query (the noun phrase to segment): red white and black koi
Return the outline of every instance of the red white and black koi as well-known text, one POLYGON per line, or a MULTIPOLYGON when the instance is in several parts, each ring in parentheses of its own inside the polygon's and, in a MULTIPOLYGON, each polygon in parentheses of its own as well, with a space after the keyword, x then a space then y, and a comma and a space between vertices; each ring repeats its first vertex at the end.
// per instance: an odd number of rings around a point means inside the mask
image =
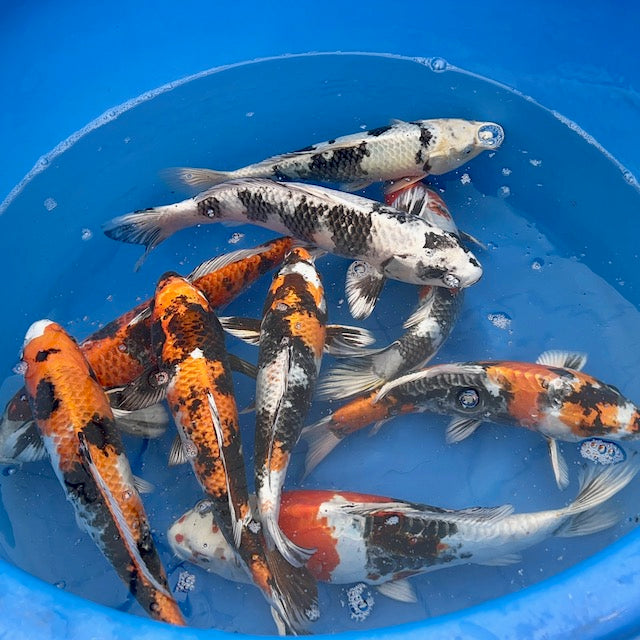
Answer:
POLYGON ((262 177, 280 179, 296 179, 340 183, 340 189, 351 191, 361 189, 374 182, 406 179, 419 180, 428 174, 442 174, 457 168, 486 150, 496 150, 505 139, 503 129, 495 123, 446 118, 408 122, 393 120, 391 124, 367 131, 348 135, 309 146, 294 152, 276 156, 234 171, 227 172, 188 168, 168 170, 167 175, 181 183, 201 190, 229 180, 251 177, 262 177))
MULTIPOLYGON (((421 287, 418 292, 419 304, 416 310, 405 322, 406 333, 385 348, 362 350, 357 358, 338 365, 318 384, 319 397, 342 398, 371 390, 404 373, 423 366, 432 359, 450 334, 457 320, 464 298, 463 290, 449 289, 441 287, 421 287)), ((388 196, 387 201, 391 200, 398 209, 415 214, 457 235, 458 231, 444 202, 439 195, 420 182, 408 188, 388 196)), ((361 288, 347 275, 347 298, 351 294, 357 302, 351 313, 357 317, 363 317, 363 298, 374 303, 378 295, 369 296, 371 290, 367 287, 361 288)), ((355 272, 361 263, 353 263, 348 272, 355 272)), ((367 316, 373 307, 366 305, 365 310, 367 316)))
POLYGON ((364 261, 383 276, 409 283, 445 286, 449 288, 463 288, 473 284, 482 276, 482 268, 472 253, 461 245, 457 237, 418 217, 368 199, 322 187, 297 183, 281 183, 261 178, 246 178, 226 182, 181 202, 129 214, 113 219, 104 226, 105 235, 117 240, 145 245, 147 252, 178 230, 196 225, 226 221, 246 222, 291 235, 305 242, 342 257, 364 261))
MULTIPOLYGON (((199 482, 208 496, 211 510, 219 527, 229 543, 237 547, 255 582, 271 605, 278 627, 294 633, 302 632, 309 621, 307 612, 317 610, 317 594, 314 581, 304 569, 293 569, 279 553, 270 553, 266 548, 260 524, 253 516, 249 501, 232 377, 222 328, 206 297, 185 279, 173 274, 166 274, 159 281, 152 307, 151 328, 153 348, 156 352, 160 372, 164 374, 167 401, 178 428, 181 446, 171 452, 175 462, 189 460, 199 482)), ((135 388, 129 399, 134 400, 140 391, 135 388)), ((145 404, 145 397, 140 397, 140 403, 145 404)))
MULTIPOLYGON (((407 502, 380 496, 338 491, 294 491, 283 494, 280 524, 284 532, 300 545, 317 549, 306 565, 318 580, 338 584, 362 582, 377 586, 382 593, 397 600, 412 602, 416 600, 413 588, 406 578, 416 575, 462 564, 506 565, 520 561, 520 552, 552 536, 568 537, 591 534, 613 526, 620 516, 602 505, 627 485, 637 473, 639 465, 627 463, 604 469, 591 466, 581 479, 579 492, 575 500, 565 508, 513 515, 511 506, 454 510, 407 502)), ((246 576, 233 551, 208 515, 200 513, 197 506, 176 521, 169 530, 168 537, 175 555, 229 579, 246 582, 246 576)))
POLYGON ((581 372, 587 358, 582 354, 550 351, 542 354, 536 363, 500 361, 447 364, 429 367, 400 377, 385 384, 376 392, 355 399, 329 416, 304 430, 303 437, 309 442, 308 471, 327 455, 345 435, 374 422, 380 424, 397 414, 421 412, 431 412, 455 416, 447 430, 447 442, 457 442, 471 435, 483 421, 522 426, 540 433, 547 439, 554 474, 559 488, 565 488, 568 483, 568 471, 556 440, 577 441, 595 436, 602 436, 614 440, 634 440, 640 438, 640 409, 620 393, 617 389, 581 372))
POLYGON ((31 408, 56 475, 75 511, 77 517, 134 596, 150 616, 173 624, 184 625, 183 617, 169 590, 165 572, 151 536, 151 530, 114 419, 108 399, 75 341, 59 325, 44 319, 33 324, 27 333, 23 350, 23 359, 26 364, 25 382, 31 408))

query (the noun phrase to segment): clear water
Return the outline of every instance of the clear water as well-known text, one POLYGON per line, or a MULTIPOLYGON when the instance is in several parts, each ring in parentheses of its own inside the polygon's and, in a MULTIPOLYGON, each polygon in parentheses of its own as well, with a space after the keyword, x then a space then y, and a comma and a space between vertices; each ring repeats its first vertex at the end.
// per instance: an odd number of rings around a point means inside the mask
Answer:
MULTIPOLYGON (((8 257, 3 340, 0 350, 2 405, 21 384, 13 370, 25 330, 33 320, 50 316, 81 339, 152 293, 157 278, 169 268, 185 273, 211 255, 256 244, 272 235, 256 228, 212 226, 180 232, 155 251, 138 274, 131 271, 141 249, 112 242, 101 234, 100 224, 116 214, 180 198, 157 177, 159 169, 176 165, 232 168, 342 134, 385 124, 390 118, 463 117, 500 122, 507 133, 503 147, 433 181, 446 200, 460 228, 485 242, 487 251, 477 251, 486 275, 468 293, 459 324, 435 361, 440 362, 481 359, 533 360, 545 349, 569 349, 589 352, 588 372, 612 384, 636 402, 640 401, 640 281, 637 274, 638 250, 627 225, 627 213, 640 206, 638 188, 597 146, 552 114, 505 88, 450 68, 441 59, 415 62, 387 57, 346 55, 293 57, 235 67, 191 80, 119 113, 56 156, 24 188, 3 214, 0 244, 8 257), (24 252, 15 252, 16 237, 24 239, 24 252)), ((486 425, 457 447, 444 444, 445 418, 425 415, 397 418, 372 439, 360 432, 341 445, 302 485, 306 488, 341 489, 380 494, 452 508, 511 503, 521 512, 560 507, 574 497, 580 457, 577 444, 563 444, 573 484, 563 493, 555 488, 543 439, 520 429, 486 425)), ((0 479, 0 555, 44 580, 98 602, 137 614, 141 611, 87 535, 81 532, 47 461, 3 470, 0 479)), ((631 486, 614 499, 624 516, 618 526, 587 538, 551 539, 525 552, 522 563, 506 567, 462 566, 411 579, 419 595, 417 604, 398 604, 373 592, 373 611, 362 621, 352 619, 345 587, 320 585, 322 616, 314 632, 374 628, 451 612, 532 585, 587 558, 630 530, 639 517, 631 486)), ((172 558, 166 539, 167 527, 202 496, 188 467, 168 469, 165 464, 173 434, 171 430, 159 441, 126 440, 133 471, 153 483, 157 491, 144 499, 172 585, 194 586, 176 595, 191 626, 270 634, 275 630, 261 595, 251 586, 233 584, 172 558)), ((391 281, 368 324, 382 345, 396 337, 415 302, 414 288, 391 281)), ((330 257, 319 260, 333 322, 352 323, 343 299, 346 261, 330 257)), ((266 277, 226 310, 232 314, 258 315, 270 280, 266 277)), ((302 445, 289 470, 288 487, 298 486, 305 452, 302 445)), ((248 404, 253 393, 248 380, 236 378, 239 406, 248 404)), ((245 451, 253 449, 252 415, 242 417, 245 451)), ((255 361, 255 350, 230 338, 229 349, 255 361)), ((329 403, 315 404, 309 422, 330 410, 329 403)), ((366 192, 379 198, 379 187, 366 192)))

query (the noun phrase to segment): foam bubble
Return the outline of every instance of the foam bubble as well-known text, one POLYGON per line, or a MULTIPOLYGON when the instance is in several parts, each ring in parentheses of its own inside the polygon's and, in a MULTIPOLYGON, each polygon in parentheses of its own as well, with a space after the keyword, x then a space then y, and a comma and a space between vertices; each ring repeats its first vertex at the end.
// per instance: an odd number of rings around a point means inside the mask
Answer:
POLYGON ((81 238, 83 241, 87 241, 91 239, 93 236, 93 234, 91 230, 87 228, 83 228, 81 234, 81 238))
POLYGON ((487 317, 490 322, 497 328, 502 330, 506 330, 510 328, 512 320, 509 315, 503 312, 495 312, 493 313, 489 313, 487 317))
POLYGON ((244 238, 245 234, 237 232, 236 232, 232 234, 228 240, 229 245, 230 244, 235 244, 237 243, 244 238))
POLYGON ((465 185, 471 183, 471 179, 468 173, 465 173, 461 175, 460 180, 461 184, 465 185))
POLYGON ((498 192, 498 196, 504 199, 508 197, 512 194, 511 193, 510 187, 504 185, 499 188, 498 192))
POLYGON ((433 57, 428 60, 428 65, 432 71, 437 72, 442 72, 446 71, 449 65, 445 59, 440 57, 433 57))
POLYGON ((57 207, 57 203, 55 199, 49 197, 44 200, 44 206, 47 211, 51 211, 57 207))

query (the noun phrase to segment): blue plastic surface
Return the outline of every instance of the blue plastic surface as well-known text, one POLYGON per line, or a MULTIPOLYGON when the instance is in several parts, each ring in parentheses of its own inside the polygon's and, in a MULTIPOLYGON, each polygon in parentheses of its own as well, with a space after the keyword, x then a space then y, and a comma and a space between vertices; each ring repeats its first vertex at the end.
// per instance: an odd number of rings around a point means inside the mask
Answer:
MULTIPOLYGON (((637 96, 632 90, 635 72, 623 66, 628 62, 620 38, 598 59, 598 46, 592 47, 582 60, 571 59, 576 54, 560 40, 543 37, 543 18, 552 20, 544 28, 551 31, 555 23, 562 24, 563 14, 542 15, 543 6, 536 15, 508 13, 498 16, 485 15, 467 6, 468 12, 456 11, 456 23, 449 13, 449 38, 443 36, 444 29, 428 41, 409 16, 402 22, 401 10, 394 6, 391 26, 381 31, 368 12, 373 11, 378 22, 388 20, 386 4, 367 6, 367 15, 360 15, 348 8, 334 31, 327 30, 321 37, 324 18, 317 15, 315 24, 299 22, 300 15, 281 6, 276 22, 283 42, 291 43, 289 50, 324 49, 384 49, 407 53, 441 55, 460 65, 508 82, 534 95, 544 103, 577 120, 637 173, 638 159, 629 137, 616 137, 617 132, 633 130, 640 121, 637 105, 637 96), (540 95, 530 88, 537 83, 526 77, 535 63, 526 56, 528 45, 535 51, 544 40, 546 49, 539 56, 564 65, 586 65, 568 81, 564 76, 553 85, 554 73, 537 79, 545 89, 540 95), (496 63, 472 64, 482 52, 487 52, 487 41, 497 33, 510 34, 510 38, 493 46, 503 55, 496 63), (529 17, 527 37, 531 38, 531 23, 540 27, 534 40, 516 43, 509 26, 529 17), (575 96, 581 97, 584 101, 573 114, 570 107, 575 96), (362 30, 348 30, 344 25, 357 23, 360 18, 362 30), (388 47, 372 47, 372 42, 390 42, 388 47), (566 104, 562 103, 559 85, 566 90, 566 104), (618 51, 621 68, 611 66, 618 51), (606 111, 606 106, 617 111, 614 119, 606 111), (595 87, 591 84, 594 74, 585 70, 597 71, 595 87), (453 43, 459 46, 460 56, 455 55, 453 43), (417 44, 409 44, 413 35, 417 44), (517 50, 519 55, 506 55, 517 50), (604 121, 597 119, 598 111, 604 121), (623 95, 630 99, 625 103, 623 95)), ((640 577, 640 535, 636 531, 575 568, 528 589, 464 611, 423 622, 367 633, 367 637, 393 638, 432 637, 625 637, 640 628, 640 577)), ((42 637, 63 638, 152 636, 156 638, 223 637, 227 635, 213 631, 184 630, 178 634, 158 624, 95 605, 55 589, 2 562, 0 600, 3 617, 0 626, 14 637, 42 637)), ((248 58, 265 53, 281 53, 283 44, 274 39, 268 42, 245 32, 242 47, 235 43, 236 58, 230 58, 230 49, 217 51, 210 63, 201 65, 194 64, 195 50, 171 57, 164 49, 155 55, 156 73, 145 74, 147 85, 141 85, 140 77, 128 72, 118 76, 112 70, 101 77, 110 79, 117 99, 110 103, 103 83, 95 92, 85 87, 87 105, 79 101, 66 115, 68 126, 63 125, 64 118, 57 118, 54 125, 30 113, 28 109, 2 110, 2 117, 8 115, 17 126, 3 126, 2 132, 17 144, 6 146, 0 159, 7 166, 2 177, 12 176, 6 186, 7 191, 29 165, 26 154, 33 158, 72 130, 78 128, 101 110, 123 99, 135 96, 141 88, 148 88, 211 64, 248 58), (17 150, 9 157, 6 153, 7 148, 17 150), (16 173, 14 167, 22 163, 23 169, 16 173), (165 76, 168 68, 176 72, 165 76), (43 144, 48 135, 51 144, 43 144)), ((599 226, 604 220, 589 221, 583 228, 579 220, 565 220, 558 223, 568 228, 574 225, 602 243, 602 256, 592 255, 590 267, 606 278, 612 278, 618 265, 609 266, 607 255, 615 253, 628 275, 634 272, 624 260, 637 258, 632 234, 620 234, 620 224, 599 226)), ((113 57, 119 43, 123 48, 115 58, 124 70, 127 55, 139 48, 156 28, 155 39, 168 38, 167 26, 158 24, 158 15, 150 16, 131 10, 131 23, 125 25, 111 15, 117 27, 102 36, 108 39, 99 55, 91 48, 88 58, 105 61, 105 48, 113 57)), ((56 274, 43 279, 43 264, 35 260, 24 262, 29 247, 19 256, 12 249, 15 245, 14 237, 6 232, 4 254, 13 254, 16 268, 11 268, 10 288, 17 287, 9 298, 18 296, 19 287, 55 289, 57 279, 63 282, 66 269, 62 266, 56 274), (18 271, 25 273, 22 281, 16 281, 18 271)), ((32 318, 27 308, 22 313, 7 319, 1 357, 3 362, 12 361, 27 317, 32 318)), ((12 60, 21 51, 19 35, 27 24, 51 34, 54 30, 43 15, 32 15, 28 24, 17 9, 12 9, 13 24, 18 26, 8 36, 15 36, 12 60)), ((606 31, 607 20, 616 25, 616 15, 600 14, 592 7, 588 16, 582 15, 571 26, 586 38, 591 30, 606 31)), ((90 24, 83 10, 67 16, 71 23, 65 26, 75 33, 63 56, 61 47, 53 52, 65 58, 73 55, 74 46, 90 36, 81 28, 90 24), (70 29, 75 19, 79 28, 70 29)), ((185 39, 193 23, 203 24, 202 8, 185 6, 189 24, 176 20, 173 33, 176 40, 185 39)), ((625 297, 638 306, 640 283, 627 275, 625 297)), ((228 38, 233 29, 219 29, 221 15, 208 15, 216 33, 228 38)), ((38 69, 37 47, 23 58, 38 69)), ((67 96, 82 97, 77 77, 67 96)), ((4 82, 11 82, 15 69, 2 69, 4 82)), ((51 96, 50 78, 40 88, 51 96)), ((34 309, 39 306, 41 291, 34 295, 34 309)), ((28 94, 33 87, 23 86, 21 90, 28 94)), ((343 637, 364 637, 351 632, 343 637)), ((45 15, 53 5, 42 8, 45 15)), ((545 224, 554 224, 552 216, 545 224)), ((242 18, 236 14, 232 23, 242 18)), ((620 28, 626 29, 627 19, 620 28)), ((138 49, 138 59, 144 58, 138 49)), ((629 48, 634 39, 628 38, 629 48)))

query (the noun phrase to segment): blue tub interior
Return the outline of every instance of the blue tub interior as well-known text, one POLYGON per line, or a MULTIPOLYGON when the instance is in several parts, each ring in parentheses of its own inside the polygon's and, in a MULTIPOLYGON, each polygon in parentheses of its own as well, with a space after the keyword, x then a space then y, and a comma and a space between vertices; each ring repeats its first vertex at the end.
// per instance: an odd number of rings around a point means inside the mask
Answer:
MULTIPOLYGON (((233 66, 177 83, 126 109, 115 110, 62 153, 51 155, 2 213, 5 229, 38 228, 30 237, 28 260, 8 264, 4 295, 19 302, 20 312, 5 314, 0 359, 4 369, 0 400, 3 404, 20 385, 20 377, 12 372, 25 329, 35 318, 52 317, 81 339, 152 293, 157 277, 170 268, 184 273, 214 254, 253 245, 273 235, 258 228, 213 226, 181 232, 154 251, 138 274, 131 271, 141 249, 118 244, 101 235, 100 225, 114 215, 183 197, 157 177, 161 168, 184 165, 232 168, 338 135, 385 124, 390 118, 459 117, 500 122, 507 134, 503 147, 431 182, 442 192, 460 228, 483 241, 488 249, 477 252, 486 274, 468 293, 460 321, 435 362, 483 359, 533 360, 545 349, 579 350, 589 353, 588 372, 614 385, 632 400, 640 401, 640 323, 637 237, 623 231, 640 204, 640 193, 633 177, 575 126, 518 93, 435 59, 414 60, 391 56, 346 54, 295 56, 233 66)), ((453 508, 512 503, 518 512, 559 507, 574 497, 581 459, 576 444, 562 446, 570 466, 572 485, 563 494, 555 488, 543 439, 519 429, 485 425, 473 437, 454 447, 444 444, 444 417, 414 416, 394 419, 374 439, 361 432, 342 445, 301 485, 307 488, 333 488, 381 494, 453 508)), ((125 612, 141 612, 88 537, 81 533, 47 462, 4 469, 0 482, 0 557, 61 590, 125 612)), ((528 588, 588 559, 632 530, 639 519, 635 483, 613 500, 624 515, 617 527, 582 539, 552 539, 525 552, 523 563, 506 567, 461 566, 412 579, 420 597, 415 605, 398 604, 377 595, 374 610, 364 623, 349 619, 342 586, 320 586, 323 615, 314 632, 359 631, 437 618, 528 588)), ((145 501, 173 587, 183 569, 196 575, 195 591, 177 596, 191 625, 252 634, 273 632, 268 610, 255 588, 235 585, 171 558, 165 529, 202 495, 189 470, 164 467, 173 431, 156 441, 127 440, 133 470, 155 484, 156 492, 145 501)), ((383 345, 397 336, 415 301, 412 287, 391 282, 368 325, 383 345)), ((352 323, 343 299, 346 261, 329 257, 319 261, 333 322, 352 323)), ((231 314, 259 315, 270 278, 265 278, 226 310, 231 314)), ((302 445, 289 471, 288 487, 298 486, 304 450, 302 445)), ((237 378, 239 405, 247 404, 252 394, 248 381, 237 378)), ((229 349, 255 362, 254 350, 230 338, 229 349)), ((15 251, 15 237, 5 232, 0 238, 3 255, 15 251)), ((252 448, 252 415, 243 418, 246 451, 252 448)), ((317 402, 309 419, 325 414, 331 405, 317 402)), ((372 186, 366 194, 380 198, 380 189, 372 186)))

